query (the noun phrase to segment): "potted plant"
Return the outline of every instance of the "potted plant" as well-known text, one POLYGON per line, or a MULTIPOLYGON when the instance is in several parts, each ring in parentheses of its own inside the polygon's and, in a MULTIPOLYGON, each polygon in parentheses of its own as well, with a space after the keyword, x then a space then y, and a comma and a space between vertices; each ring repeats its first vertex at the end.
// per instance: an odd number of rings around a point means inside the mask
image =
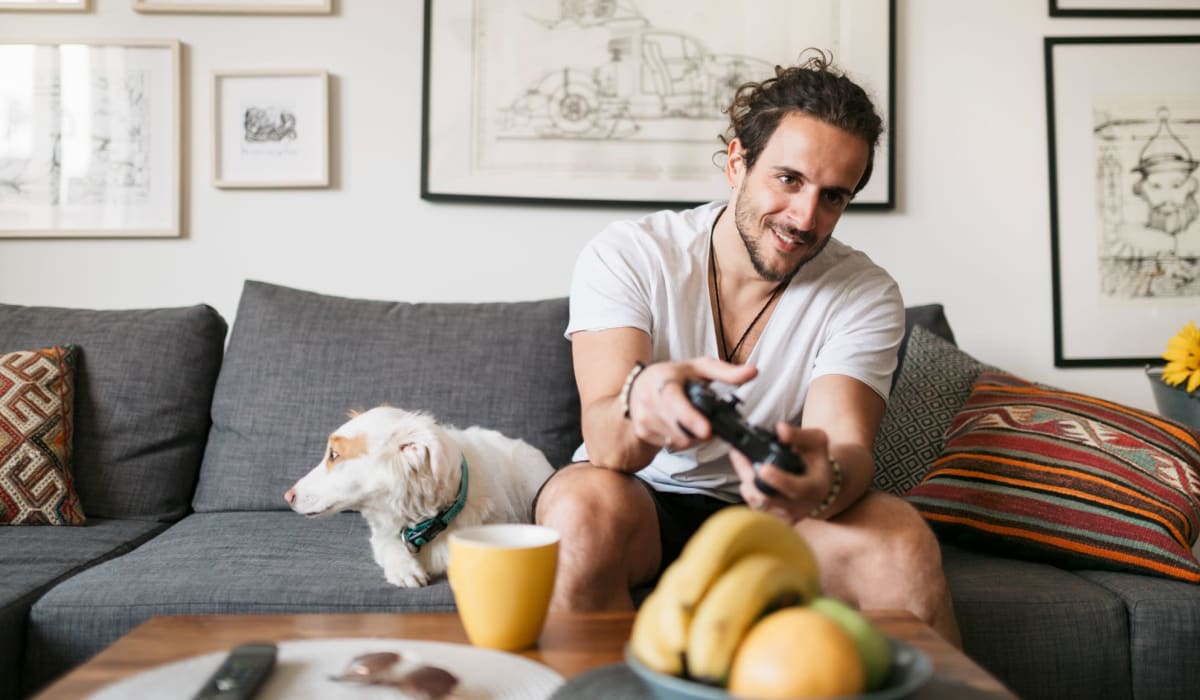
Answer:
POLYGON ((1151 386, 1158 411, 1165 416, 1194 427, 1200 428, 1200 331, 1194 322, 1188 322, 1168 343, 1167 349, 1162 356, 1167 362, 1166 367, 1147 367, 1146 372, 1151 381, 1151 386))

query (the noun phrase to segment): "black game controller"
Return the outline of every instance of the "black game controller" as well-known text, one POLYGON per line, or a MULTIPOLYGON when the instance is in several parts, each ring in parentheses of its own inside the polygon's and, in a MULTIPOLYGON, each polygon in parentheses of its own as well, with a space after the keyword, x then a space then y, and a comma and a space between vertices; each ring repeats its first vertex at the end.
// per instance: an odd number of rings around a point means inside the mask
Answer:
MULTIPOLYGON (((791 473, 800 474, 805 472, 805 464, 788 446, 778 440, 774 434, 762 428, 751 425, 743 419, 737 409, 739 400, 736 396, 723 400, 704 384, 689 379, 685 384, 685 392, 692 405, 709 420, 714 434, 748 457, 757 469, 767 462, 791 473)), ((776 490, 763 482, 756 476, 754 485, 767 496, 779 495, 776 490)))

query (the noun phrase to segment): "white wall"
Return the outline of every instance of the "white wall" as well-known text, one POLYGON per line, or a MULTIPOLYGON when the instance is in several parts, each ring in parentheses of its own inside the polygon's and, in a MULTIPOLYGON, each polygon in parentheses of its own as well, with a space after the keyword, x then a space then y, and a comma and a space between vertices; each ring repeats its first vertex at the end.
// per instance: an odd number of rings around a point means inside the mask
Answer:
MULTIPOLYGON (((574 258, 581 245, 611 219, 642 213, 623 209, 432 204, 418 198, 423 3, 418 0, 338 0, 334 17, 274 17, 139 15, 128 0, 94 0, 87 14, 0 13, 0 40, 114 37, 178 38, 185 44, 187 176, 185 238, 161 240, 0 240, 0 302, 108 308, 210 303, 232 321, 243 279, 253 278, 339 295, 418 301, 470 301, 532 299, 566 294, 574 258), (209 85, 213 69, 321 67, 333 75, 334 187, 326 190, 230 191, 210 186, 209 85)), ((898 0, 897 103, 898 207, 890 213, 849 213, 840 225, 839 236, 870 254, 897 276, 908 303, 943 302, 962 346, 977 357, 1029 378, 1148 408, 1154 404, 1141 369, 1056 370, 1053 365, 1046 138, 1042 42, 1044 35, 1200 34, 1200 20, 1050 20, 1046 0, 898 0)))

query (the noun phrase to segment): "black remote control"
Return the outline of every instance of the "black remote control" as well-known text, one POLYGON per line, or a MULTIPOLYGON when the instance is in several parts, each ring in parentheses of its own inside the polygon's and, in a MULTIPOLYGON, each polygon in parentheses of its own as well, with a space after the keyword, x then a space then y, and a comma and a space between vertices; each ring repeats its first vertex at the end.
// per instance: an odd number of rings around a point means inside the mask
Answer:
MULTIPOLYGON (((794 474, 803 474, 806 468, 800 457, 768 430, 751 425, 743 419, 737 408, 739 398, 722 399, 704 384, 689 379, 685 384, 685 392, 693 406, 709 419, 714 434, 747 456, 757 468, 764 464, 769 463, 794 474)), ((763 482, 756 476, 754 485, 767 496, 779 495, 776 490, 763 482)))
POLYGON ((278 648, 275 644, 264 642, 255 642, 241 645, 233 649, 192 700, 251 700, 274 668, 278 648))

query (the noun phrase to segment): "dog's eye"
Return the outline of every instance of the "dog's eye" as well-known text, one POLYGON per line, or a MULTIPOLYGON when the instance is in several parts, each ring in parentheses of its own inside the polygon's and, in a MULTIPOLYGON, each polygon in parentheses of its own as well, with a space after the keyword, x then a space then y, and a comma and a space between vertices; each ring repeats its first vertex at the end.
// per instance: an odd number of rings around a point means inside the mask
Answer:
POLYGON ((328 460, 331 462, 337 461, 340 456, 338 452, 332 448, 330 448, 328 454, 328 460))

